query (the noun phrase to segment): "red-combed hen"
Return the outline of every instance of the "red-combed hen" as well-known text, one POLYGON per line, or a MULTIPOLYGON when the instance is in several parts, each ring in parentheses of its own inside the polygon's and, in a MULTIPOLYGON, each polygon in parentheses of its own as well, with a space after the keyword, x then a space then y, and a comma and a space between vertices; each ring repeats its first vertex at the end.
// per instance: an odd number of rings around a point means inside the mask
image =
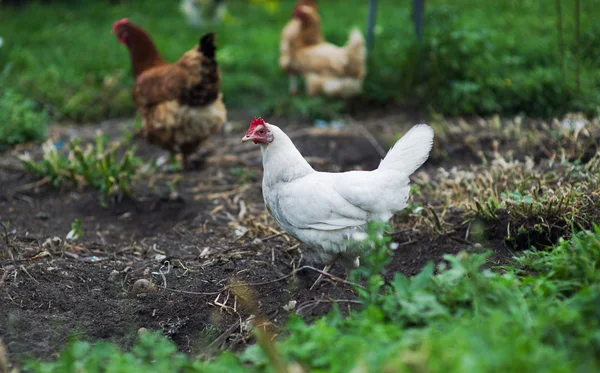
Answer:
POLYGON ((353 171, 337 173, 315 171, 296 148, 290 138, 278 127, 255 117, 241 142, 250 141, 260 145, 264 172, 262 187, 264 200, 268 210, 285 232, 317 251, 323 261, 328 263, 326 271, 335 260, 339 260, 346 268, 357 267, 359 263, 358 253, 348 247, 348 241, 357 233, 364 232, 369 221, 388 221, 393 215, 406 207, 410 189, 410 177, 427 159, 432 148, 434 133, 428 125, 421 124, 413 127, 389 150, 377 169, 370 171, 353 171))

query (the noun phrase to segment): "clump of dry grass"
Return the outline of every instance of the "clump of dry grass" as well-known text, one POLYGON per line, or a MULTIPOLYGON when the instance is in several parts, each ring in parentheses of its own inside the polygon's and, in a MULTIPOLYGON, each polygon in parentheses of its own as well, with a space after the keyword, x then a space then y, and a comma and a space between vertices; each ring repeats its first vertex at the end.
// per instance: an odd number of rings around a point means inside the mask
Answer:
MULTIPOLYGON (((498 156, 487 165, 473 165, 466 168, 439 169, 437 175, 426 182, 421 182, 421 193, 423 197, 436 202, 438 212, 435 219, 444 219, 449 209, 462 209, 465 221, 482 220, 491 231, 505 231, 505 238, 519 247, 527 247, 533 244, 550 244, 556 241, 559 237, 567 235, 571 228, 588 228, 600 218, 600 155, 598 154, 584 164, 580 164, 548 160, 535 164, 530 157, 523 161, 514 160, 510 161, 498 156)), ((433 221, 435 227, 442 224, 433 221)))
MULTIPOLYGON (((446 128, 436 127, 436 138, 439 156, 444 146, 454 151, 448 142, 458 141, 458 146, 469 147, 471 154, 478 154, 482 162, 469 165, 460 164, 449 168, 440 167, 434 175, 423 172, 416 174, 417 193, 413 195, 413 202, 425 204, 424 212, 413 222, 417 230, 424 225, 436 233, 446 233, 457 226, 469 226, 475 221, 481 221, 487 238, 501 238, 519 248, 528 248, 533 245, 551 245, 561 237, 567 237, 573 229, 588 229, 600 219, 600 153, 599 149, 600 123, 599 118, 588 120, 575 114, 563 119, 541 124, 547 126, 542 130, 534 130, 531 123, 526 129, 522 121, 517 119, 503 123, 496 117, 484 123, 469 124, 463 121, 448 124, 446 128), (485 143, 492 145, 485 149, 485 143)), ((479 237, 471 237, 475 241, 480 241, 479 237)), ((465 238, 469 239, 469 228, 465 238)))
POLYGON ((600 143, 600 117, 589 119, 579 113, 567 114, 563 119, 554 119, 550 121, 532 120, 521 117, 517 117, 510 119, 501 119, 498 115, 488 119, 464 120, 466 119, 448 120, 438 117, 433 120, 431 124, 436 134, 436 139, 432 153, 432 160, 453 160, 458 157, 468 160, 485 162, 499 152, 509 159, 523 159, 528 156, 537 161, 547 158, 552 159, 565 159, 569 161, 582 160, 586 161, 599 151, 600 143))

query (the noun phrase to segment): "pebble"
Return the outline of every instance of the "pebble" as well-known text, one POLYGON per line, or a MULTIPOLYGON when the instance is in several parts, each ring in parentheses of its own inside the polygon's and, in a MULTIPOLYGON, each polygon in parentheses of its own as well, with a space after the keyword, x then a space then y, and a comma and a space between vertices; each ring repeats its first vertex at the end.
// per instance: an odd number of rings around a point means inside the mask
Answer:
POLYGON ((134 295, 142 294, 147 293, 154 291, 154 286, 149 280, 143 279, 139 279, 134 282, 134 283, 131 289, 131 293, 134 295))
POLYGON ((116 270, 113 270, 109 275, 109 281, 114 282, 117 278, 119 274, 120 273, 116 270))
POLYGON ((295 309, 297 302, 296 300, 292 300, 287 303, 289 304, 287 304, 282 307, 285 311, 289 312, 295 309))

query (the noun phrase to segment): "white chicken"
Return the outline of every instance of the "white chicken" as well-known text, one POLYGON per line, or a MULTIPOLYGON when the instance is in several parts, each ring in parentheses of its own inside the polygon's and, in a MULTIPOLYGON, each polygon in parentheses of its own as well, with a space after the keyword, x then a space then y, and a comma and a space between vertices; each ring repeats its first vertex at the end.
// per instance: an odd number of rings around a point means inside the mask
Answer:
POLYGON ((353 171, 338 173, 316 172, 303 157, 286 134, 278 127, 255 117, 241 142, 250 141, 260 144, 264 171, 262 187, 264 200, 268 210, 282 228, 289 234, 318 252, 322 260, 330 264, 339 258, 345 267, 358 267, 358 253, 348 250, 347 243, 354 233, 364 231, 369 221, 388 221, 393 215, 406 207, 410 189, 409 178, 428 158, 433 142, 434 131, 428 125, 416 125, 403 136, 389 151, 375 171, 353 171))

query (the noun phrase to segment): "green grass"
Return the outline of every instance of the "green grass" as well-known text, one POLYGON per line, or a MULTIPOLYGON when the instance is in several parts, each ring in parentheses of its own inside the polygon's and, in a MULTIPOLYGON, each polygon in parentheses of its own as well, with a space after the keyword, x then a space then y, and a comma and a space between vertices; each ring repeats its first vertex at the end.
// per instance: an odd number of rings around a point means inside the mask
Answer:
POLYGON ((336 372, 591 372, 600 370, 600 315, 597 310, 600 299, 600 278, 597 273, 600 262, 600 227, 578 233, 569 241, 561 240, 556 247, 543 251, 530 250, 516 262, 517 266, 504 266, 499 270, 483 269, 488 254, 471 254, 445 255, 446 264, 426 266, 421 273, 411 278, 396 274, 390 283, 384 283, 378 270, 388 261, 386 240, 379 237, 383 226, 373 226, 369 236, 374 248, 369 265, 353 275, 367 279, 367 287, 359 292, 361 307, 344 318, 336 307, 329 315, 309 324, 294 316, 287 326, 288 334, 275 343, 262 341, 237 355, 226 353, 211 361, 192 359, 176 352, 174 345, 155 334, 143 333, 137 346, 127 353, 103 341, 93 345, 86 342, 76 342, 69 345, 54 362, 30 361, 25 371, 38 372, 85 371, 90 372, 138 372, 151 370, 157 372, 293 372, 336 372))
POLYGON ((48 116, 46 111, 34 102, 20 94, 11 90, 0 90, 0 152, 11 145, 32 141, 39 140, 46 137, 48 116))
MULTIPOLYGON (((134 114, 130 95, 132 84, 128 54, 109 32, 112 22, 125 16, 149 30, 163 55, 173 61, 196 43, 202 33, 212 30, 218 32, 218 58, 222 67, 224 99, 228 107, 248 110, 254 115, 280 114, 328 118, 335 116, 345 107, 353 112, 363 111, 368 106, 394 101, 418 105, 449 114, 517 112, 544 116, 574 110, 594 111, 600 102, 600 45, 598 24, 593 22, 593 10, 600 6, 600 0, 582 1, 581 28, 581 87, 575 85, 576 59, 573 5, 562 0, 565 46, 564 75, 561 68, 554 4, 535 1, 504 1, 501 5, 464 0, 458 1, 436 0, 427 2, 426 30, 421 63, 412 27, 410 2, 380 1, 375 48, 369 57, 369 73, 363 94, 348 104, 324 98, 288 97, 287 79, 278 67, 278 46, 280 31, 292 12, 294 1, 272 1, 274 7, 241 0, 228 3, 230 16, 219 26, 207 26, 197 30, 187 26, 176 2, 153 2, 129 1, 110 6, 103 2, 60 2, 50 5, 33 4, 20 8, 2 8, 0 15, 0 32, 5 44, 0 50, 0 84, 44 104, 57 119, 83 122, 134 114)), ((334 2, 322 2, 321 7, 325 35, 332 43, 344 43, 352 26, 364 27, 367 15, 367 1, 350 0, 343 7, 334 2)))

